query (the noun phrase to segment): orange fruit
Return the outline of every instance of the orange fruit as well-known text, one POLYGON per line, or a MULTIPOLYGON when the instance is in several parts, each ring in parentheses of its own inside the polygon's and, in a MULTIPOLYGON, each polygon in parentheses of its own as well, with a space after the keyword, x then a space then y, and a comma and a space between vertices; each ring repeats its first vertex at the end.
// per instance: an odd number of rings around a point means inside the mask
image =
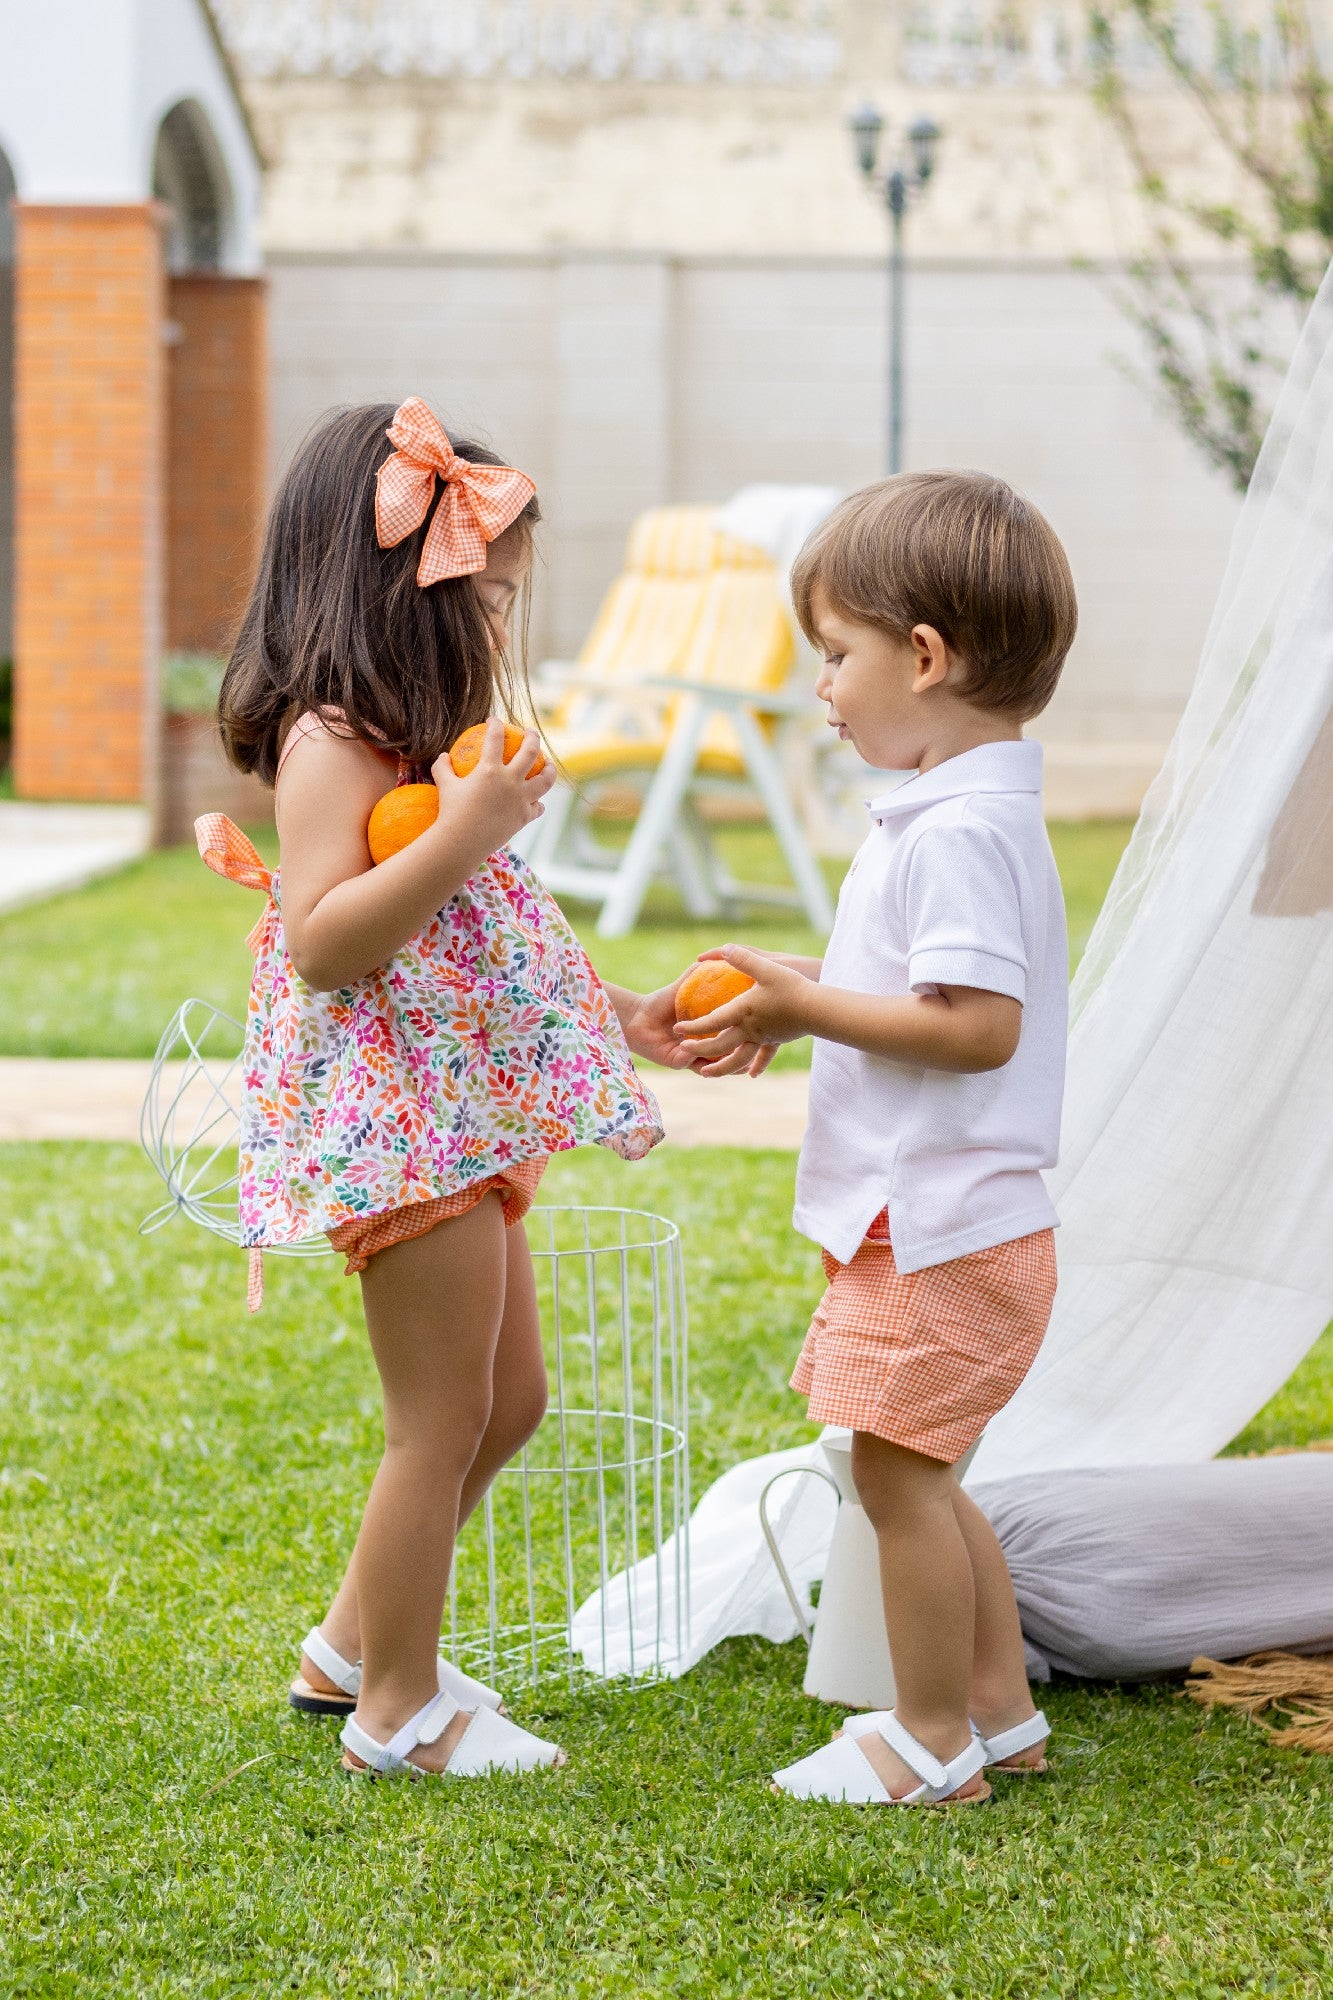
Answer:
POLYGON ((439 807, 439 791, 433 783, 400 785, 379 799, 371 812, 367 830, 367 839, 373 862, 378 865, 418 838, 437 819, 439 807))
POLYGON ((753 987, 757 982, 722 959, 696 962, 681 982, 675 996, 675 1016, 678 1021, 692 1021, 700 1019, 753 987))
MULTIPOLYGON (((487 724, 477 724, 464 731, 452 746, 449 753, 451 765, 456 775, 461 778, 468 776, 475 768, 482 754, 487 724)), ((519 751, 525 731, 506 722, 504 732, 503 762, 508 765, 519 751)), ((527 774, 531 778, 545 767, 546 759, 540 752, 527 774)))

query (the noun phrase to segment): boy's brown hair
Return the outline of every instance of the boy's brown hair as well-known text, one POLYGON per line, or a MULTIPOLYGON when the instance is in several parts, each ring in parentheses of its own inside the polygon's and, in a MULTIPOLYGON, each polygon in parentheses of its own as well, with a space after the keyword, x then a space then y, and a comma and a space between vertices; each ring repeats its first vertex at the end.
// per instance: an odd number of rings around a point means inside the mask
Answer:
POLYGON ((854 621, 868 623, 904 639, 918 623, 934 627, 967 669, 957 693, 980 708, 1029 719, 1048 706, 1078 625, 1073 578, 1061 543, 1042 514, 1001 479, 970 471, 926 471, 893 477, 851 494, 807 540, 792 571, 793 600, 802 629, 815 644, 811 599, 818 588, 830 609, 854 621))

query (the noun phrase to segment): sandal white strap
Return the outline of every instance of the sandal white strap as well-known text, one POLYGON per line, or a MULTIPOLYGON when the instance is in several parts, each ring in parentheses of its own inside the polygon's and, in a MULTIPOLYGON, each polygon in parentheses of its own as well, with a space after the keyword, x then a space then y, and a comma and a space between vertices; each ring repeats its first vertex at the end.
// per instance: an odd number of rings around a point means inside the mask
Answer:
MULTIPOLYGON (((878 1732, 894 1751, 923 1782, 922 1790, 939 1794, 954 1788, 948 1784, 950 1766, 938 1758, 899 1722, 894 1711, 881 1712, 875 1724, 878 1732)), ((973 1746, 970 1742, 966 1754, 971 1754, 973 1746)))
POLYGON ((878 1732, 902 1760, 923 1782, 919 1788, 894 1802, 902 1804, 933 1804, 951 1794, 983 1768, 987 1759, 983 1740, 974 1735, 969 1745, 948 1763, 944 1763, 907 1731, 891 1709, 849 1716, 843 1726, 843 1737, 834 1741, 858 1739, 873 1731, 878 1732))
MULTIPOLYGON (((354 1698, 359 1694, 362 1676, 362 1665, 345 1660, 327 1641, 319 1628, 314 1627, 302 1643, 302 1652, 343 1693, 354 1698)), ((449 1693, 464 1708, 484 1707, 498 1709, 503 1699, 498 1691, 466 1674, 441 1655, 438 1661, 438 1678, 440 1690, 449 1693)))
POLYGON ((348 1662, 327 1642, 319 1628, 315 1626, 307 1635, 302 1645, 302 1651, 322 1673, 326 1675, 340 1691, 353 1697, 359 1694, 362 1675, 361 1664, 348 1662))
POLYGON ((419 1745, 436 1742, 459 1711, 459 1706, 448 1693, 439 1693, 405 1723, 385 1745, 369 1735, 353 1715, 345 1722, 340 1739, 345 1747, 369 1767, 383 1774, 419 1770, 408 1762, 408 1753, 419 1745))
POLYGON ((1039 1710, 1032 1717, 1008 1730, 989 1737, 982 1736, 978 1731, 978 1739, 982 1745, 987 1764, 995 1764, 1034 1746, 1050 1736, 1050 1726, 1043 1712, 1039 1710))

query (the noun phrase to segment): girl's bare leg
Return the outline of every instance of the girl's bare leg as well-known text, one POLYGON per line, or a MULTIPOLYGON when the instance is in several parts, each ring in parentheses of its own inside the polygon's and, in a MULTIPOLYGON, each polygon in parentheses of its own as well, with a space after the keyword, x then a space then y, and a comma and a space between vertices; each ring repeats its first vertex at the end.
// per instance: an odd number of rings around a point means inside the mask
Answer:
MULTIPOLYGON (((508 1463, 534 1433, 545 1414, 548 1384, 542 1347, 532 1260, 526 1234, 521 1224, 505 1231, 505 1289, 502 1317, 491 1370, 491 1413, 474 1459, 465 1477, 459 1504, 458 1529, 466 1522, 503 1466, 508 1463)), ((361 1659, 361 1628, 357 1584, 357 1555, 354 1550, 338 1590, 320 1627, 327 1639, 346 1660, 361 1659)), ((303 1655, 302 1676, 312 1685, 332 1692, 332 1683, 303 1655)))
MULTIPOLYGON (((420 1237, 378 1253, 361 1277, 367 1324, 384 1395, 385 1452, 370 1491, 357 1544, 356 1571, 363 1667, 357 1718, 372 1737, 384 1743, 438 1692, 436 1655, 462 1492, 490 1419, 493 1364, 503 1315, 506 1269, 503 1214, 499 1198, 488 1196, 473 1209, 420 1237)), ((412 1758, 424 1767, 442 1769, 468 1721, 460 1714, 435 1744, 419 1746, 412 1758)))
MULTIPOLYGON (((975 1622, 970 1700, 972 1717, 984 1735, 995 1735, 1031 1717, 1036 1712, 1027 1679, 1024 1645, 1012 1584, 1001 1546, 985 1515, 955 1482, 952 1497, 954 1514, 968 1552, 974 1581, 975 1622)), ((1038 1745, 1003 1760, 1001 1768, 1036 1765, 1044 1756, 1044 1745, 1038 1745)))
MULTIPOLYGON (((944 1762, 956 1757, 971 1741, 969 1709, 974 1649, 975 1597, 972 1564, 953 1501, 957 1488, 950 1466, 867 1433, 853 1435, 852 1468, 858 1494, 876 1532, 888 1637, 897 1693, 895 1711, 902 1725, 944 1762)), ((877 1733, 856 1739, 892 1796, 903 1796, 922 1782, 877 1733)), ((985 1789, 979 1774, 958 1789, 963 1796, 985 1789)))

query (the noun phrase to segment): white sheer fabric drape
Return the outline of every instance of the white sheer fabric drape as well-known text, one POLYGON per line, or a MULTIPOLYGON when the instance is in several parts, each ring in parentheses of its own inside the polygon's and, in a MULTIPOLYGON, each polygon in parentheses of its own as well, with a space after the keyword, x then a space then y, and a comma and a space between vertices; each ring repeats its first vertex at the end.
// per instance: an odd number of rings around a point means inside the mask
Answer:
POLYGON ((1061 1162, 1050 1183, 1060 1213, 1060 1289, 1050 1333, 1028 1382, 991 1427, 973 1469, 978 1480, 1049 1468, 1196 1461, 1216 1454, 1284 1382, 1333 1313, 1333 279, 1326 278, 1304 330, 1243 509, 1191 697, 1161 774, 1151 790, 1075 980, 1061 1162))

